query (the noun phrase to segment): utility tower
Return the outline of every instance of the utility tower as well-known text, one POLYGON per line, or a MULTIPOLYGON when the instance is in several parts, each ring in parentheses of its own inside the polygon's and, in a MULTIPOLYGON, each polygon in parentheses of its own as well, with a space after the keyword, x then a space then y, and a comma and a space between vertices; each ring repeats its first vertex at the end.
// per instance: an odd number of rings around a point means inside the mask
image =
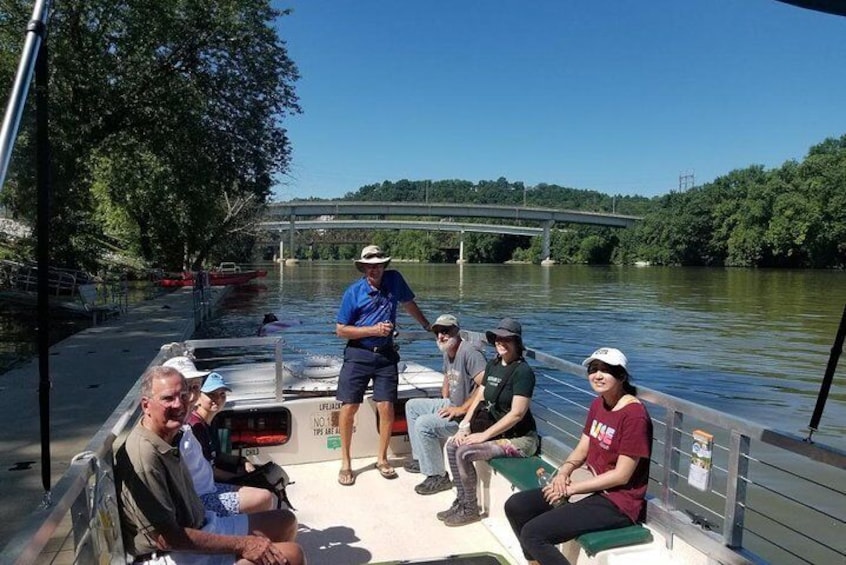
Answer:
POLYGON ((683 192, 695 186, 694 172, 692 171, 686 171, 679 174, 679 191, 683 192))

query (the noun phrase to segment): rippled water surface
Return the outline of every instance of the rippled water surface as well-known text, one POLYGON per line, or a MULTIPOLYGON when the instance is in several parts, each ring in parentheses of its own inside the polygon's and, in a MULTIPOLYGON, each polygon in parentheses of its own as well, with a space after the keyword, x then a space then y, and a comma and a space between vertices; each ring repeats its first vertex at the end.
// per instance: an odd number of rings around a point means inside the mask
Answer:
MULTIPOLYGON (((627 354, 637 383, 796 434, 805 435, 846 300, 846 273, 829 271, 769 271, 765 270, 504 265, 427 265, 399 263, 392 265, 405 275, 430 321, 443 312, 457 313, 465 329, 484 330, 508 315, 522 321, 526 344, 564 359, 579 362, 600 344, 618 347, 627 354)), ((334 334, 334 320, 342 292, 358 275, 350 263, 302 263, 298 266, 274 267, 262 282, 239 288, 225 301, 224 312, 203 331, 206 336, 254 336, 263 313, 273 311, 281 318, 302 323, 289 332, 313 341, 302 346, 324 352, 340 353, 343 344, 334 334), (317 338, 304 335, 317 331, 317 338)), ((846 449, 846 358, 840 363, 816 440, 846 449)), ((438 367, 435 349, 430 342, 416 341, 403 344, 402 354, 438 367)), ((413 319, 403 312, 399 319, 400 330, 419 330, 413 319)))

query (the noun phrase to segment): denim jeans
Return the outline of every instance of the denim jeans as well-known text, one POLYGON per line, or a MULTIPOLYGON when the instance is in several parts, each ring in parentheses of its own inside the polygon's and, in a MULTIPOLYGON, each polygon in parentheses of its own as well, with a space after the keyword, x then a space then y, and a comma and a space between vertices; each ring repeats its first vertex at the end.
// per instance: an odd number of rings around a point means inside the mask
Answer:
POLYGON ((411 443, 413 457, 419 461, 421 473, 426 476, 442 475, 446 472, 443 454, 442 441, 458 432, 458 422, 440 417, 437 413, 439 409, 450 406, 449 399, 439 398, 415 398, 408 401, 405 407, 409 438, 411 443))

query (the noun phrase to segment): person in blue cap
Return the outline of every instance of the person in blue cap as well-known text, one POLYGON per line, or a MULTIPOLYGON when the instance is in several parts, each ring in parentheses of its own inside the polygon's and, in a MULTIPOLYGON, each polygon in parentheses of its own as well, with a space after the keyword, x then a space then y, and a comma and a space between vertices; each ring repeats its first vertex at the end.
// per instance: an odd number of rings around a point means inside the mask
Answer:
POLYGON ((231 389, 219 373, 212 372, 205 378, 194 408, 187 420, 202 447, 204 457, 213 465, 215 481, 222 482, 229 481, 237 475, 255 470, 251 463, 242 458, 222 453, 219 437, 211 427, 213 419, 225 406, 227 394, 231 389))
MULTIPOLYGON (((275 507, 275 496, 265 489, 227 484, 217 474, 212 464, 213 459, 205 455, 214 449, 208 446, 216 436, 204 422, 200 425, 193 425, 190 415, 186 420, 176 441, 183 461, 191 476, 194 487, 205 508, 222 516, 267 511, 275 507)), ((198 370, 192 360, 186 356, 177 356, 166 361, 163 366, 175 369, 181 373, 186 380, 190 396, 188 403, 189 407, 194 406, 205 394, 204 389, 228 388, 219 374, 198 370)))

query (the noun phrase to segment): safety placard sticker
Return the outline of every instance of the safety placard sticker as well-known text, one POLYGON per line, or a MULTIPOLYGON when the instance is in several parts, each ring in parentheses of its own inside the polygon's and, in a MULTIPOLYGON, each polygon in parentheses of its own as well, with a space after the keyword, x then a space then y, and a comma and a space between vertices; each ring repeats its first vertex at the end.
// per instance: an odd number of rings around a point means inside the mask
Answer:
POLYGON ((702 491, 707 491, 710 487, 713 445, 713 435, 701 430, 693 430, 692 435, 693 439, 688 482, 693 487, 702 491))
POLYGON ((324 402, 319 405, 319 410, 311 415, 311 422, 312 434, 316 437, 337 436, 340 432, 339 426, 341 402, 324 402))

